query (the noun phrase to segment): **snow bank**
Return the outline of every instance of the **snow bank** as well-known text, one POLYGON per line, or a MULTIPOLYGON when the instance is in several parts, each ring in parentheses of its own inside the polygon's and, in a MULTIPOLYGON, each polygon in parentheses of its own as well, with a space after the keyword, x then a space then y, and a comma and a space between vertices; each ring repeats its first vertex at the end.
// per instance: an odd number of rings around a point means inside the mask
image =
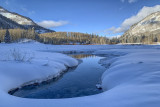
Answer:
POLYGON ((122 46, 118 45, 86 46, 64 46, 44 45, 39 43, 35 43, 17 44, 12 44, 8 45, 4 44, 0 44, 0 55, 5 57, 5 53, 14 48, 21 50, 33 55, 34 57, 31 62, 24 62, 14 61, 14 59, 5 60, 0 60, 0 107, 52 107, 50 106, 59 107, 159 107, 160 105, 160 63, 159 59, 160 55, 160 51, 157 46, 122 46), (32 99, 20 98, 7 94, 7 91, 12 88, 16 87, 26 82, 33 80, 46 78, 50 75, 56 75, 67 67, 75 66, 78 64, 77 60, 60 53, 54 53, 57 52, 62 52, 65 51, 88 52, 92 51, 98 55, 113 55, 117 58, 109 57, 109 62, 105 60, 99 62, 107 65, 110 61, 110 66, 108 70, 103 74, 102 79, 102 86, 105 92, 95 95, 83 97, 64 99, 32 99))
POLYGON ((110 96, 110 100, 113 102, 114 101, 118 101, 117 104, 112 104, 113 107, 117 106, 125 107, 129 106, 138 107, 159 107, 160 105, 159 99, 160 97, 160 91, 159 93, 160 85, 159 81, 160 79, 160 75, 159 77, 160 71, 160 67, 159 63, 160 63, 159 59, 160 55, 160 51, 158 50, 149 50, 149 49, 144 51, 138 52, 133 52, 121 57, 111 65, 110 69, 109 69, 103 74, 102 79, 102 85, 104 90, 106 90, 105 94, 114 94, 110 96))
POLYGON ((70 57, 60 53, 52 53, 35 51, 29 46, 25 48, 21 47, 16 47, 16 45, 14 44, 9 44, 5 45, 3 44, 0 48, 0 75, 0 89, 2 89, 6 92, 11 89, 14 88, 15 88, 23 84, 24 83, 31 81, 35 81, 39 80, 39 81, 50 77, 51 76, 56 76, 60 74, 62 72, 68 68, 66 67, 72 67, 78 65, 78 61, 70 57), (3 78, 6 77, 8 78, 3 78))

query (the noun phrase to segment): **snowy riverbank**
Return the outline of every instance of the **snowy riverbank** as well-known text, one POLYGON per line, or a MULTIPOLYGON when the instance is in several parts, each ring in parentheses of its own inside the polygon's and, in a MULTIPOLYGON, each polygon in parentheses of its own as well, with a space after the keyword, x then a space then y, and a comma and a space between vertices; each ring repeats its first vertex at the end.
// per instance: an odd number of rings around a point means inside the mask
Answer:
POLYGON ((8 44, 0 44, 0 103, 0 107, 36 107, 34 106, 42 107, 48 107, 52 106, 59 107, 145 107, 159 107, 160 103, 159 98, 160 100, 160 82, 159 84, 160 78, 160 53, 159 46, 132 46, 128 45, 124 46, 120 45, 104 45, 80 46, 46 45, 35 42, 30 43, 8 44), (15 88, 27 82, 35 80, 40 80, 45 79, 52 75, 57 75, 68 67, 72 67, 78 64, 77 60, 63 54, 55 52, 72 52, 94 52, 93 54, 98 54, 105 55, 110 54, 114 55, 119 56, 108 61, 101 61, 101 63, 110 65, 109 69, 102 75, 102 86, 105 92, 95 95, 83 97, 76 98, 62 99, 31 99, 21 98, 9 95, 8 92, 10 89, 15 88), (15 61, 15 55, 12 53, 20 54, 20 61, 15 61))

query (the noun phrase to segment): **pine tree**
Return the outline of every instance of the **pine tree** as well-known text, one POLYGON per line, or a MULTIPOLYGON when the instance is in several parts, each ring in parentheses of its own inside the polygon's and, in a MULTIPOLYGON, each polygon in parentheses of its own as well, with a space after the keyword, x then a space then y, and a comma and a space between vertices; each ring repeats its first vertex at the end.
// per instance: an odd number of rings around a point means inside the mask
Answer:
POLYGON ((7 28, 4 40, 5 43, 10 43, 10 34, 8 29, 7 28))

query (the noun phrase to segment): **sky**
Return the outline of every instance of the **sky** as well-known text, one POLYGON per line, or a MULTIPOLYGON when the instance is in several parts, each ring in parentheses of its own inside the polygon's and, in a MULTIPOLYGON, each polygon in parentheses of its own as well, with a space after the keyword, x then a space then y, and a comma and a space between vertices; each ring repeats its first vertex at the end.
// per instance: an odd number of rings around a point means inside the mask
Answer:
POLYGON ((52 29, 58 32, 59 31, 75 32, 92 33, 104 36, 115 36, 122 35, 132 24, 136 23, 141 20, 148 15, 154 12, 159 11, 160 11, 160 0, 0 0, 0 6, 1 6, 10 11, 15 12, 28 17, 40 25, 44 27, 52 29))

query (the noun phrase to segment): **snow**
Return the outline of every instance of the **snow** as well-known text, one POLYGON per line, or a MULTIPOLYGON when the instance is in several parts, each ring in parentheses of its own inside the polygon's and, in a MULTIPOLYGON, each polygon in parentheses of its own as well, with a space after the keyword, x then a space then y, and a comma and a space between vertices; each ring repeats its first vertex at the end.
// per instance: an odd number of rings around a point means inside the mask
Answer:
POLYGON ((11 89, 11 88, 15 88, 21 85, 26 82, 33 80, 41 79, 45 79, 52 75, 59 75, 59 73, 63 71, 68 67, 72 67, 77 65, 78 63, 78 61, 72 58, 60 53, 52 53, 36 51, 32 50, 32 47, 26 47, 26 48, 22 46, 21 48, 16 46, 15 44, 2 44, 0 47, 1 50, 0 55, 1 56, 0 61, 1 77, 0 81, 3 82, 0 84, 3 84, 4 81, 9 81, 7 80, 9 79, 5 80, 2 79, 3 75, 7 75, 7 77, 10 77, 12 82, 6 82, 2 88, 5 88, 5 91, 7 91, 11 89), (23 59, 23 60, 20 59, 24 58, 23 59))
POLYGON ((9 12, 5 10, 2 8, 0 8, 0 14, 18 23, 18 24, 25 25, 34 25, 33 21, 30 20, 21 16, 14 13, 9 12))
POLYGON ((40 34, 47 33, 47 30, 41 29, 39 30, 34 30, 40 34))
POLYGON ((4 11, 4 9, 2 8, 0 8, 0 11, 4 11))
POLYGON ((37 42, 29 42, 25 43, 0 44, 0 102, 0 107, 49 107, 53 106, 58 107, 159 107, 160 105, 160 68, 160 60, 159 62, 160 53, 159 46, 157 45, 94 45, 83 46, 77 45, 72 45, 67 46, 63 45, 47 45, 41 44, 37 42), (45 79, 52 75, 56 76, 61 72, 66 69, 66 66, 70 67, 75 66, 79 63, 77 60, 68 56, 57 52, 72 52, 79 53, 88 52, 93 54, 100 55, 108 56, 109 61, 105 60, 100 60, 99 63, 106 64, 110 63, 110 65, 107 69, 102 76, 102 83, 101 85, 104 91, 103 93, 95 95, 82 97, 63 99, 29 99, 12 96, 7 93, 10 89, 18 87, 27 82, 32 81, 40 81, 45 79), (14 49, 20 51, 20 53, 27 53, 26 58, 33 57, 32 61, 15 61, 9 52, 14 49), (12 58, 8 58, 9 55, 12 58))
POLYGON ((148 33, 153 34, 159 34, 159 31, 158 30, 160 29, 159 25, 160 21, 160 12, 158 12, 160 11, 156 12, 148 16, 133 26, 131 28, 128 32, 128 34, 133 35, 134 35, 138 36, 142 34, 146 33, 150 34, 148 33))

